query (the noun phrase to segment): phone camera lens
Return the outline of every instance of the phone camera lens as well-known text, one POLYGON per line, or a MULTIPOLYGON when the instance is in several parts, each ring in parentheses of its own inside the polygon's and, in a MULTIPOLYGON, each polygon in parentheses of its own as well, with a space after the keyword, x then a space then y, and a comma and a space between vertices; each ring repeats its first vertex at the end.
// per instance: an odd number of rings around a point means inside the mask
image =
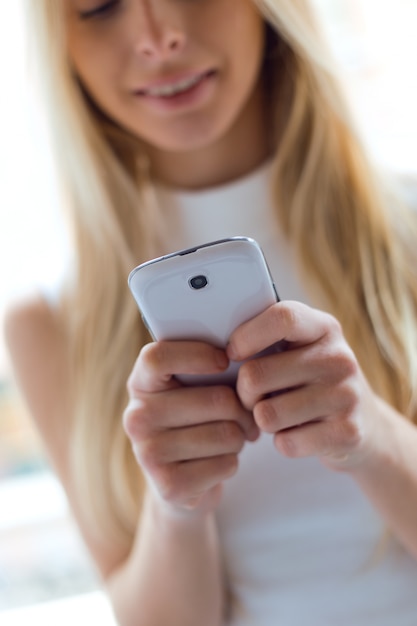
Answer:
POLYGON ((199 275, 192 277, 189 281, 190 287, 196 290, 198 290, 204 288, 208 283, 207 277, 203 275, 199 275))

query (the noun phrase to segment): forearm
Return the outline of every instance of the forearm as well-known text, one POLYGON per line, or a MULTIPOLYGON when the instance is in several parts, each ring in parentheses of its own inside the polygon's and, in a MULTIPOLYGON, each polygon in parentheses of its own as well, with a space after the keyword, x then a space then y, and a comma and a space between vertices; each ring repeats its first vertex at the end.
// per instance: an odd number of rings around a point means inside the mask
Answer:
POLYGON ((203 518, 188 516, 168 516, 153 498, 148 496, 145 503, 137 538, 131 554, 125 564, 108 579, 107 588, 120 626, 160 626, 165 623, 174 626, 219 626, 222 620, 223 598, 221 565, 214 514, 208 514, 203 518))
POLYGON ((373 449, 361 464, 348 471, 383 517, 394 534, 417 560, 417 428, 382 401, 378 418, 381 425, 376 434, 373 449))

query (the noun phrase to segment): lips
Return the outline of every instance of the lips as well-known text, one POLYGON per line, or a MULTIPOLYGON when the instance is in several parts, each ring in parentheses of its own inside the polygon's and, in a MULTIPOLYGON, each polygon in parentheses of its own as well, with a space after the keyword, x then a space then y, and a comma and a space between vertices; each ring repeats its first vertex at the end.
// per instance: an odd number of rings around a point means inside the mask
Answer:
POLYGON ((162 98, 167 99, 189 91, 210 76, 214 74, 214 70, 204 71, 205 72, 194 73, 155 82, 145 87, 141 88, 135 92, 137 95, 154 98, 162 98))

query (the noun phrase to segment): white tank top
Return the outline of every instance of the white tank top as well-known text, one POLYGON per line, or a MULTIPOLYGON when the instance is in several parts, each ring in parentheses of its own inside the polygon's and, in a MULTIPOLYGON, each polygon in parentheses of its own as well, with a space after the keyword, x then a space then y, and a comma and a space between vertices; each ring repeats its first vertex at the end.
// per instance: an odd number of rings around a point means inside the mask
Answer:
MULTIPOLYGON (((383 522, 351 477, 326 469, 316 458, 286 459, 274 449, 271 436, 264 435, 255 443, 247 443, 242 451, 237 475, 225 483, 224 497, 217 514, 226 578, 231 594, 231 613, 225 625, 237 626, 417 626, 417 563, 393 539, 379 558, 376 552, 385 531, 383 522)), ((281 299, 295 299, 309 303, 291 252, 274 219, 269 186, 271 167, 266 165, 242 180, 203 192, 179 192, 158 188, 157 194, 171 235, 163 253, 234 235, 250 236, 259 242, 265 254, 281 299)))

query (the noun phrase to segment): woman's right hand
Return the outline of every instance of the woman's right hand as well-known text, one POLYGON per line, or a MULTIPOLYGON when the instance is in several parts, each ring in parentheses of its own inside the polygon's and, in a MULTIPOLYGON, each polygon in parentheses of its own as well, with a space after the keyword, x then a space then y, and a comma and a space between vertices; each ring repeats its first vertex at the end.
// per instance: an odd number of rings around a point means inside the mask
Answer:
POLYGON ((142 348, 128 381, 129 403, 124 413, 123 421, 125 430, 131 441, 135 456, 153 493, 172 512, 182 512, 205 513, 215 508, 220 498, 222 482, 236 473, 238 465, 238 455, 246 440, 253 441, 257 439, 259 432, 251 413, 243 408, 234 390, 227 386, 183 387, 175 378, 175 374, 212 374, 225 370, 229 364, 225 352, 205 343, 186 341, 162 341, 149 344, 142 348))

